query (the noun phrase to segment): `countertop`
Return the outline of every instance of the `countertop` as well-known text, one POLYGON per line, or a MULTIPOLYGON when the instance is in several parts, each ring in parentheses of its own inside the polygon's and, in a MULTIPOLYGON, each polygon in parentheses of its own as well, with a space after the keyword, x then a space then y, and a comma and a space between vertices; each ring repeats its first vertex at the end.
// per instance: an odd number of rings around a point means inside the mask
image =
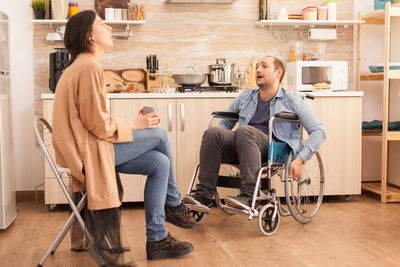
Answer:
MULTIPOLYGON (((161 99, 166 98, 227 98, 234 98, 240 94, 240 92, 188 92, 184 93, 110 93, 106 95, 110 99, 130 99, 153 98, 161 99)), ((359 97, 363 96, 364 92, 362 91, 333 91, 329 92, 301 92, 301 94, 308 94, 313 95, 316 97, 359 97)), ((49 99, 54 99, 54 94, 50 93, 48 94, 42 94, 41 97, 42 100, 49 99)))

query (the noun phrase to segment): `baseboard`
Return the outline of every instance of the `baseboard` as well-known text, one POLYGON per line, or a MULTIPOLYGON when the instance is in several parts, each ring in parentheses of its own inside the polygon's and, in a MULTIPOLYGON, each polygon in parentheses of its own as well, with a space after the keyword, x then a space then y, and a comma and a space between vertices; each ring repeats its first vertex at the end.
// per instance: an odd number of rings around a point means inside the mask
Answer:
MULTIPOLYGON (((35 190, 30 190, 26 191, 16 191, 16 201, 17 203, 22 202, 32 202, 36 201, 35 190)), ((44 199, 44 190, 37 190, 37 199, 38 201, 43 203, 44 199)))

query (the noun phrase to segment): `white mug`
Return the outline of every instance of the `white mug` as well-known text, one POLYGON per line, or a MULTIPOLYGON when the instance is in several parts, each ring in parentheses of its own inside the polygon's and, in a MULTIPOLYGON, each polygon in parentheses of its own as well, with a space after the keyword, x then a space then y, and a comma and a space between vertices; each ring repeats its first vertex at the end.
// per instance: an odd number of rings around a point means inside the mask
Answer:
POLYGON ((46 36, 46 40, 49 41, 60 41, 62 40, 61 35, 57 32, 51 32, 53 33, 48 33, 46 36))
POLYGON ((61 26, 57 28, 56 31, 56 32, 60 34, 62 40, 63 38, 64 40, 65 28, 67 26, 61 26))
POLYGON ((108 21, 113 21, 114 19, 114 8, 105 8, 105 20, 108 21))
POLYGON ((114 20, 118 20, 116 21, 122 20, 122 9, 118 8, 115 8, 114 11, 114 20))

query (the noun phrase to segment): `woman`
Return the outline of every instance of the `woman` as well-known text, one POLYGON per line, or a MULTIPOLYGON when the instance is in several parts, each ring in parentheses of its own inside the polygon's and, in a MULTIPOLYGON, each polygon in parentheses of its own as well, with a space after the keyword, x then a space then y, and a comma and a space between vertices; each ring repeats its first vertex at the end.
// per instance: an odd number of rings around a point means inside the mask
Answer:
POLYGON ((161 259, 189 254, 194 249, 190 243, 177 241, 167 233, 164 224, 165 220, 184 228, 192 228, 195 222, 181 202, 181 197, 175 181, 174 167, 171 149, 166 131, 157 127, 160 121, 159 114, 154 112, 143 116, 141 108, 136 119, 131 121, 114 117, 108 114, 106 108, 106 91, 102 67, 100 61, 104 53, 113 46, 112 28, 108 26, 92 11, 83 11, 70 18, 66 27, 64 43, 71 56, 69 64, 59 80, 56 90, 53 115, 53 142, 58 163, 70 167, 73 178, 74 191, 86 190, 88 197, 88 209, 93 210, 101 210, 119 207, 120 203, 115 174, 115 170, 126 173, 148 175, 144 195, 147 237, 146 250, 148 259, 161 259))

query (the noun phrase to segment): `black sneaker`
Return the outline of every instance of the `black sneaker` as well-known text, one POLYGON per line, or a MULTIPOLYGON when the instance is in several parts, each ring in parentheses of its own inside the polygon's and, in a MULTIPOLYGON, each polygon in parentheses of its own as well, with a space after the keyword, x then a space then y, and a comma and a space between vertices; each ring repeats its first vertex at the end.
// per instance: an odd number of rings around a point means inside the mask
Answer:
POLYGON ((172 207, 165 205, 165 211, 166 221, 175 225, 179 227, 187 229, 192 228, 195 224, 196 226, 196 220, 194 219, 192 214, 190 214, 184 204, 182 202, 176 207, 172 207))
POLYGON ((154 242, 147 242, 146 245, 147 259, 150 260, 162 259, 171 258, 188 254, 193 251, 193 245, 188 242, 183 242, 179 241, 174 238, 168 233, 167 237, 162 240, 154 242))
POLYGON ((207 213, 211 213, 212 212, 210 208, 213 203, 212 199, 209 199, 199 194, 195 193, 190 195, 186 195, 182 200, 182 201, 185 205, 185 206, 191 210, 207 213))
MULTIPOLYGON (((249 210, 251 206, 252 198, 252 197, 245 195, 239 195, 237 196, 228 196, 224 198, 226 205, 227 205, 235 208, 249 210)), ((258 212, 257 210, 260 206, 260 204, 258 200, 257 202, 256 200, 254 209, 256 210, 255 216, 258 216, 258 212)))

